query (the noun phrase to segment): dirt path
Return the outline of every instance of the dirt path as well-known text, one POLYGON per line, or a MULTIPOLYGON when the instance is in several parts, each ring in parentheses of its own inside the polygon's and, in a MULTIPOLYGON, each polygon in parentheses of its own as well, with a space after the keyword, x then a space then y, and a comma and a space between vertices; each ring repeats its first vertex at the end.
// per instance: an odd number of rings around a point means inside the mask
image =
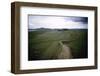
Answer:
POLYGON ((62 51, 58 56, 58 58, 63 59, 72 59, 73 57, 71 53, 71 52, 70 48, 66 45, 63 44, 62 47, 62 51))

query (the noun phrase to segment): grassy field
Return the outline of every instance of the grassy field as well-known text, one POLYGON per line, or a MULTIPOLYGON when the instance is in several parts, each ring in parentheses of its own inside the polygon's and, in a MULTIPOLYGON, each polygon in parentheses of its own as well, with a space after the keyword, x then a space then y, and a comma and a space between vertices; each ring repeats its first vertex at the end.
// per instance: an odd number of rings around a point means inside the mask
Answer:
POLYGON ((78 30, 80 29, 76 30, 78 29, 74 30, 76 29, 73 30, 72 29, 68 30, 41 30, 29 31, 28 36, 28 60, 42 60, 57 59, 61 59, 57 57, 59 56, 58 55, 61 53, 62 49, 62 45, 59 44, 59 42, 62 42, 63 44, 68 46, 71 50, 70 52, 72 53, 73 59, 78 58, 85 58, 89 57, 87 55, 87 30, 85 29, 81 30, 83 29, 78 30), (64 42, 65 41, 67 42, 64 42))

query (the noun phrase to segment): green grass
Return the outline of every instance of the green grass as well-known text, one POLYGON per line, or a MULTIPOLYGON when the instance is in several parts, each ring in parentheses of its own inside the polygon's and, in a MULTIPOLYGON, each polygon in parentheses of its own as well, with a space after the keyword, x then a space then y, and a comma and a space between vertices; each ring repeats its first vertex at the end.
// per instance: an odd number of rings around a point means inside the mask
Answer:
POLYGON ((61 52, 61 46, 59 45, 59 41, 68 41, 70 42, 65 44, 68 45, 71 49, 71 53, 72 51, 73 58, 87 58, 87 30, 83 30, 79 29, 81 30, 63 30, 59 31, 55 30, 43 31, 38 30, 36 31, 32 31, 27 34, 29 34, 28 37, 28 52, 29 50, 28 57, 29 55, 28 59, 31 60, 44 60, 53 59, 57 59, 57 57, 61 52))

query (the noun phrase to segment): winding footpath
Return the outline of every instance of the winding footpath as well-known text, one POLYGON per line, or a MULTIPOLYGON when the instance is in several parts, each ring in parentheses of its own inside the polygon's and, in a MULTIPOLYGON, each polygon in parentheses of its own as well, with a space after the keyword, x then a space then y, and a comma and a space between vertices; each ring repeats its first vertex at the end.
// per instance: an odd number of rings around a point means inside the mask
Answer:
POLYGON ((60 54, 58 56, 59 59, 72 59, 73 58, 70 48, 66 45, 61 42, 62 50, 60 54))

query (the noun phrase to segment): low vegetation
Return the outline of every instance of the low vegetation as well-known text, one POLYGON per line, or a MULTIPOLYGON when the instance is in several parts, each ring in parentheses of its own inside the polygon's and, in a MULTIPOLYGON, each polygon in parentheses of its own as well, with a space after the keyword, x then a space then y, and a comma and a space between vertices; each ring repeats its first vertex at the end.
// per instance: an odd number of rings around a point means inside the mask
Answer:
POLYGON ((62 59, 60 58, 59 57, 60 54, 62 50, 61 46, 62 47, 59 42, 63 42, 61 43, 67 46, 71 49, 70 52, 72 53, 73 59, 78 58, 87 58, 87 43, 88 45, 87 40, 87 30, 85 29, 71 29, 67 30, 69 29, 59 30, 55 29, 53 30, 47 29, 49 30, 41 29, 42 30, 36 29, 38 30, 33 30, 29 31, 28 36, 28 59, 31 60, 42 60, 57 59, 62 59))

